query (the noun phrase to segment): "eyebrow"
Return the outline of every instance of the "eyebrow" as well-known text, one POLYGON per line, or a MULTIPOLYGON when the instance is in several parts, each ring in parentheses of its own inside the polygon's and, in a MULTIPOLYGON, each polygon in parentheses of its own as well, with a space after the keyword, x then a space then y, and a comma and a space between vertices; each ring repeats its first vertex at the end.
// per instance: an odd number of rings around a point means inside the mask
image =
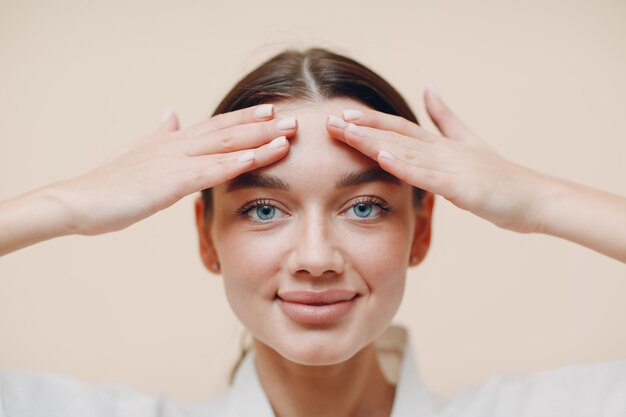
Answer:
MULTIPOLYGON (((241 189, 252 188, 265 188, 289 191, 290 187, 288 183, 284 181, 280 178, 269 174, 255 174, 250 172, 246 172, 231 180, 226 189, 226 193, 241 189)), ((337 181, 335 185, 336 189, 340 189, 367 183, 380 181, 399 186, 401 185, 401 181, 396 177, 381 168, 375 167, 365 170, 359 170, 350 172, 337 181)))

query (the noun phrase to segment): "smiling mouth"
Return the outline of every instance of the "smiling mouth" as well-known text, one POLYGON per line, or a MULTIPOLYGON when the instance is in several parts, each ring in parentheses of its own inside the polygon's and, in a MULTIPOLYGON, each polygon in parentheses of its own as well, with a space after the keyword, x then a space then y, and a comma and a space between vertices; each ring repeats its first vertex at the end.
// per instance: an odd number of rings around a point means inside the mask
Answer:
POLYGON ((359 294, 353 295, 355 296, 348 300, 343 300, 339 301, 326 303, 316 302, 309 303, 301 302, 289 301, 282 299, 277 293, 275 296, 275 300, 279 300, 292 303, 305 305, 312 306, 322 306, 331 305, 353 300, 359 296, 359 294))
POLYGON ((307 299, 307 297, 294 297, 292 292, 288 301, 276 294, 275 299, 283 313, 293 321, 308 324, 331 324, 339 321, 350 313, 355 307, 360 294, 355 294, 350 297, 346 296, 338 297, 336 292, 333 296, 334 300, 327 298, 328 302, 320 302, 320 299, 315 300, 307 299))

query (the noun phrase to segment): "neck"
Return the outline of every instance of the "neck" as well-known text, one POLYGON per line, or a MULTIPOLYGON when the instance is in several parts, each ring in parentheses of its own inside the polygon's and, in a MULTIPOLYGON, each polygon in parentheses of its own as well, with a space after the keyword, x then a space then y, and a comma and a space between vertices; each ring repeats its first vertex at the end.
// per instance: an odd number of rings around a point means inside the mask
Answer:
POLYGON ((310 417, 327 416, 342 417, 367 416, 378 417, 390 415, 396 388, 386 380, 382 372, 373 343, 371 343, 348 360, 340 364, 319 366, 308 366, 295 363, 283 357, 273 349, 255 339, 256 366, 260 381, 277 417, 310 417))

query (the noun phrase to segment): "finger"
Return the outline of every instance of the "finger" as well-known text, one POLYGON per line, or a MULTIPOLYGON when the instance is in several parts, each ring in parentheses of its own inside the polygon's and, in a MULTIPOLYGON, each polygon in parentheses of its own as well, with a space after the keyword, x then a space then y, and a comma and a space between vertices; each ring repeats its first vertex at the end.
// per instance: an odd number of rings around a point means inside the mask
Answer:
POLYGON ((342 121, 334 116, 327 117, 327 127, 332 137, 340 140, 354 147, 364 153, 375 161, 379 148, 392 146, 397 147, 405 147, 409 149, 426 153, 431 151, 433 145, 427 142, 423 142, 403 135, 393 131, 387 131, 365 126, 357 126, 351 123, 346 124, 347 128, 343 129, 337 127, 337 120, 342 121))
POLYGON ((258 147, 280 136, 293 137, 296 133, 298 125, 296 116, 281 119, 277 121, 273 120, 269 120, 265 122, 241 124, 225 128, 217 131, 191 138, 185 138, 178 143, 183 149, 184 153, 190 156, 194 156, 230 152, 258 147))
POLYGON ((456 179, 454 174, 443 172, 414 165, 401 160, 397 158, 386 150, 382 150, 377 156, 377 160, 382 168, 403 181, 411 185, 433 193, 448 197, 453 183, 456 179), (385 154, 390 155, 392 159, 384 157, 385 154))
POLYGON ((443 135, 451 139, 460 140, 471 140, 474 135, 447 106, 439 94, 430 86, 428 86, 424 94, 427 112, 434 123, 443 135))
POLYGON ((290 147, 289 141, 284 138, 277 138, 273 141, 254 149, 243 150, 229 153, 210 155, 206 155, 194 158, 195 162, 194 167, 187 175, 191 190, 188 194, 197 191, 216 186, 241 174, 244 172, 270 164, 282 158, 287 155, 290 147))
POLYGON ((213 116, 183 130, 191 136, 200 135, 241 124, 251 123, 268 120, 274 118, 274 104, 269 103, 249 107, 213 116))
POLYGON ((364 110, 347 109, 342 111, 343 121, 350 122, 362 126, 367 126, 383 130, 394 131, 399 133, 416 139, 420 139, 429 142, 434 142, 441 139, 437 136, 427 131, 417 124, 406 119, 400 116, 389 114, 372 109, 364 110))
POLYGON ((167 109, 164 113, 162 119, 161 125, 159 127, 158 131, 169 132, 179 130, 179 123, 177 114, 171 109, 167 109))

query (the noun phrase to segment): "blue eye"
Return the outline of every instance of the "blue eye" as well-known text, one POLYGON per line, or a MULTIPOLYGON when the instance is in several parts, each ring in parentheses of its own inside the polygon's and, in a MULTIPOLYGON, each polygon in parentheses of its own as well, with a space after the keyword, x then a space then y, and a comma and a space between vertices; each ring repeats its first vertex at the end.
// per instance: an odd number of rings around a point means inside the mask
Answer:
POLYGON ((256 212, 262 220, 270 220, 273 216, 276 210, 276 207, 268 205, 258 205, 260 206, 256 206, 256 212), (269 217, 264 217, 267 216, 269 217))
POLYGON ((351 207, 353 208, 355 213, 357 213, 357 216, 361 217, 365 217, 370 213, 372 212, 373 208, 374 207, 370 204, 362 203, 358 203, 351 207), (363 214, 363 216, 360 215, 363 214))
POLYGON ((391 210, 391 209, 383 200, 376 197, 370 196, 366 196, 359 199, 349 210, 353 211, 357 216, 358 218, 365 219, 373 219, 385 214, 391 210), (378 214, 369 216, 373 211, 378 214))
POLYGON ((275 204, 272 204, 270 200, 260 199, 249 202, 241 208, 236 211, 236 214, 252 218, 253 220, 261 223, 266 222, 273 220, 277 210, 280 211, 275 204), (259 217, 255 217, 251 214, 255 214, 259 217), (248 214, 250 211, 250 215, 248 214))

